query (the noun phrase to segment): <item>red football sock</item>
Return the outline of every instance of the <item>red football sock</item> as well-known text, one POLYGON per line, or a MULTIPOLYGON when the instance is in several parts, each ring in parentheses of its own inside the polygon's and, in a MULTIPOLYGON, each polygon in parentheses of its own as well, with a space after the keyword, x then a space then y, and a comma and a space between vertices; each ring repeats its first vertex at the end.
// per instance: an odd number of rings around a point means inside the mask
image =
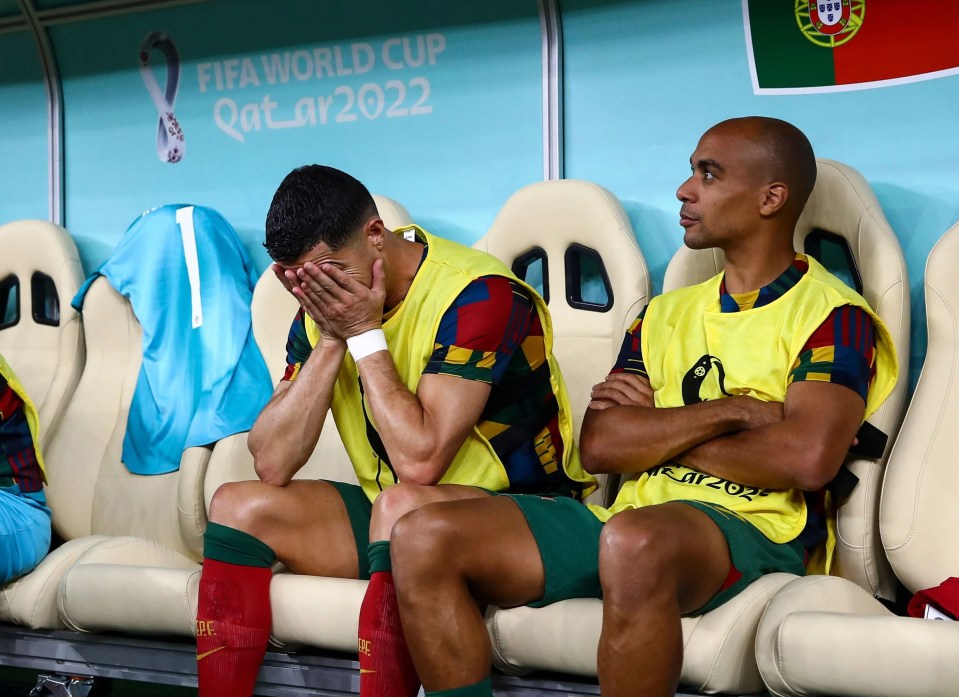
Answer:
POLYGON ((269 592, 272 570, 269 566, 249 566, 225 562, 207 557, 204 561, 199 590, 199 600, 196 626, 199 697, 247 697, 253 694, 258 672, 266 650, 271 628, 271 610, 269 592))
POLYGON ((360 697, 415 697, 419 689, 420 683, 402 631, 392 574, 389 570, 389 542, 375 542, 370 545, 371 571, 373 571, 360 611, 359 624, 360 697), (376 558, 385 552, 385 561, 376 558))

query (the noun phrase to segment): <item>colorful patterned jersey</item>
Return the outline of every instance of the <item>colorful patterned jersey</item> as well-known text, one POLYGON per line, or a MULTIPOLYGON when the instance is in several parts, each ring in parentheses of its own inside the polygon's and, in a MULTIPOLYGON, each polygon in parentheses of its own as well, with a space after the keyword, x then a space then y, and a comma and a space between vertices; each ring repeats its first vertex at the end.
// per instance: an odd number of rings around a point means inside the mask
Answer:
POLYGON ((42 492, 42 475, 37 459, 33 441, 22 400, 8 384, 6 379, 0 374, 0 486, 7 486, 11 477, 24 493, 42 492))

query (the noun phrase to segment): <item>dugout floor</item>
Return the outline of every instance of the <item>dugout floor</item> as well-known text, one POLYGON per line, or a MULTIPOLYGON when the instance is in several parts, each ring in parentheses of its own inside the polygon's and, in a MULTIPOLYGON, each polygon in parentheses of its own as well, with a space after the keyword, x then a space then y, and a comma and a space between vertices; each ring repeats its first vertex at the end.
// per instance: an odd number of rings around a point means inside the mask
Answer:
MULTIPOLYGON (((10 626, 0 626, 0 697, 26 697, 35 684, 37 673, 95 676, 112 680, 100 694, 104 697, 193 697, 196 693, 195 660, 195 644, 181 639, 167 641, 149 640, 119 635, 83 634, 59 630, 31 630, 10 626)), ((256 695, 264 697, 288 697, 310 695, 333 697, 358 694, 358 666, 356 661, 342 654, 269 652, 264 662, 256 695)), ((496 697, 564 696, 573 697, 599 696, 598 686, 593 682, 564 675, 537 675, 521 678, 493 675, 496 697)), ((696 697, 695 693, 681 692, 676 697, 696 697)))

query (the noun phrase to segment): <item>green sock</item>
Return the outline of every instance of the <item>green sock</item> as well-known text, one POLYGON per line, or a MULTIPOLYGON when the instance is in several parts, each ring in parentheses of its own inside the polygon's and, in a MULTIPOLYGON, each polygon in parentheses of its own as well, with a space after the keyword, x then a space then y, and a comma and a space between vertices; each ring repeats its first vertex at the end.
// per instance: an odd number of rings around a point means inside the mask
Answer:
POLYGON ((266 544, 248 533, 210 521, 208 525, 204 536, 204 557, 227 563, 245 566, 270 568, 276 559, 274 551, 266 544))
POLYGON ((390 542, 388 540, 371 542, 368 547, 369 571, 371 575, 377 572, 391 572, 390 542))
POLYGON ((426 697, 492 697, 493 693, 490 678, 488 677, 483 680, 472 685, 446 690, 425 692, 426 697))

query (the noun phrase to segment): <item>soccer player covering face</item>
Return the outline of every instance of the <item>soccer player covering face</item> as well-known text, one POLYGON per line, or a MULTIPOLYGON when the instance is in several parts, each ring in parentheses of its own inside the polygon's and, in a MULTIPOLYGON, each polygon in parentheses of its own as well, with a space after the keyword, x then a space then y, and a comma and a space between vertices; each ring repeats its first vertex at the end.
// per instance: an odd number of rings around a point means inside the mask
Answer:
POLYGON ((416 667, 429 695, 490 695, 491 648, 482 613, 483 606, 543 605, 571 597, 603 597, 603 626, 598 649, 598 675, 603 696, 664 697, 676 693, 683 656, 680 616, 702 614, 728 601, 760 575, 778 571, 800 574, 829 565, 824 487, 837 473, 863 421, 888 396, 897 376, 896 356, 886 329, 861 297, 792 246, 795 225, 816 180, 816 163, 810 143, 796 127, 776 119, 754 117, 724 121, 705 132, 691 157, 692 174, 677 191, 685 245, 695 249, 720 248, 726 256, 725 272, 705 283, 654 298, 628 331, 617 361, 605 381, 595 386, 580 438, 583 462, 591 473, 621 473, 628 479, 609 510, 561 499, 516 495, 426 506, 398 520, 393 533, 393 565, 402 621, 416 667))
POLYGON ((398 517, 426 503, 490 497, 493 492, 510 490, 577 499, 594 489, 593 479, 583 472, 572 438, 567 395, 551 352, 552 332, 544 301, 492 256, 434 236, 415 226, 396 231, 386 229, 366 188, 350 175, 318 164, 290 172, 276 193, 267 216, 265 245, 275 262, 272 271, 302 306, 289 333, 287 372, 248 436, 258 480, 223 484, 213 497, 205 540, 197 624, 197 653, 200 697, 251 696, 271 628, 269 587, 275 560, 295 573, 371 580, 360 616, 361 693, 367 697, 416 695, 419 683, 401 633, 390 567, 390 531, 398 517), (360 485, 292 478, 312 454, 330 408, 360 485))

